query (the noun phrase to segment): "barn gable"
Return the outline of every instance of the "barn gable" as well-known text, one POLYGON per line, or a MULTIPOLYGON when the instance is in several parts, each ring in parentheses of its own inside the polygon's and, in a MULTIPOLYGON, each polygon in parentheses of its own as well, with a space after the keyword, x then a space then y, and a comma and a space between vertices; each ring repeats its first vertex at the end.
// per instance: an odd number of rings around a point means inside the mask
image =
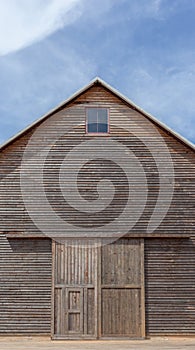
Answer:
POLYGON ((141 337, 158 334, 195 334, 193 288, 195 280, 194 261, 194 243, 195 209, 194 205, 195 167, 194 146, 138 107, 100 79, 95 79, 86 87, 2 146, 0 156, 1 175, 0 182, 0 224, 1 240, 0 247, 2 282, 0 289, 1 296, 0 309, 0 333, 50 333, 51 329, 53 338, 141 337), (92 134, 86 131, 86 115, 89 109, 107 111, 109 132, 92 134), (95 248, 89 244, 94 237, 109 242, 95 248), (88 245, 79 248, 80 239, 88 239, 88 245), (125 310, 126 299, 131 310, 127 318, 125 310), (79 190, 79 196, 72 180, 75 176, 79 190), (13 294, 17 295, 17 309, 13 300, 13 294), (92 208, 96 201, 96 211, 92 208), (78 244, 70 243, 76 239, 78 244), (112 323, 118 317, 118 323, 112 323), (51 241, 53 248, 53 256, 51 250, 51 241), (80 172, 74 171, 77 166, 80 172), (97 191, 97 183, 101 184, 97 191))

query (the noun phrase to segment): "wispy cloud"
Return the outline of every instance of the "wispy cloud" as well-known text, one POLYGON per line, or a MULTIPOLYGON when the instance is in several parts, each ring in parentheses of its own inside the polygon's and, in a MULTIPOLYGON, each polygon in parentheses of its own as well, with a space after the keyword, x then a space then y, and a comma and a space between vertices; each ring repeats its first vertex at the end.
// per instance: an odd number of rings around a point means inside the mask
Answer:
POLYGON ((195 103, 193 96, 195 89, 194 75, 195 71, 194 59, 195 55, 193 38, 195 1, 189 0, 184 4, 183 0, 72 0, 0 0, 0 75, 1 79, 0 92, 0 117, 1 121, 0 140, 3 141, 52 108, 94 77, 99 75, 126 95, 143 108, 189 139, 195 141, 194 115, 195 103))
POLYGON ((81 8, 82 0, 7 0, 5 1, 0 1, 0 55, 4 55, 11 52, 18 50, 46 37, 57 30, 70 23, 76 20, 82 14, 81 8))
POLYGON ((195 86, 195 82, 194 78, 195 74, 195 64, 192 58, 195 54, 195 52, 181 54, 177 53, 177 62, 174 62, 174 58, 169 57, 170 59, 170 64, 165 67, 162 63, 148 63, 143 66, 138 66, 131 70, 125 72, 129 80, 129 84, 126 79, 126 90, 131 92, 131 96, 134 101, 135 102, 147 111, 154 115, 170 127, 178 132, 185 137, 189 139, 193 142, 195 139, 194 116, 195 104, 194 96, 195 86), (130 85, 133 80, 133 92, 130 85))
POLYGON ((41 44, 39 43, 29 48, 24 52, 6 56, 1 58, 0 63, 0 69, 1 83, 3 87, 0 94, 0 121, 1 125, 0 132, 0 143, 26 126, 34 120, 38 118, 60 103, 81 87, 89 82, 92 76, 95 76, 97 68, 95 64, 85 57, 81 55, 69 46, 66 47, 68 53, 61 51, 61 43, 56 42, 48 39, 41 44))
POLYGON ((140 2, 132 2, 132 7, 135 11, 135 14, 137 14, 137 19, 139 19, 141 17, 156 17, 159 15, 161 7, 162 0, 152 0, 144 1, 146 0, 141 0, 141 4, 140 2))
POLYGON ((177 9, 174 0, 167 6, 165 0, 162 7, 163 0, 147 0, 131 1, 121 0, 120 3, 116 0, 90 0, 27 0, 9 0, 5 1, 0 1, 0 56, 17 51, 42 40, 63 27, 75 22, 79 18, 83 16, 85 20, 93 21, 94 25, 108 25, 114 21, 116 23, 127 18, 131 19, 132 31, 134 27, 132 24, 144 18, 156 18, 160 19, 164 12, 169 13, 173 9, 177 9), (119 6, 126 7, 126 12, 121 17, 117 10, 119 6), (114 18, 106 15, 111 8, 116 8, 116 12, 114 18))

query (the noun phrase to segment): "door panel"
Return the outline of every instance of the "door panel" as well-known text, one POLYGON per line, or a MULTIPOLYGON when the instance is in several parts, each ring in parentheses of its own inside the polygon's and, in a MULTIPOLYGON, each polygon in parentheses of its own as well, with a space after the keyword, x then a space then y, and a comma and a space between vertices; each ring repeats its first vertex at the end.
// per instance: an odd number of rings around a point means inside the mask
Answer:
POLYGON ((65 244, 65 243, 61 244, 56 242, 54 250, 55 268, 55 283, 64 285, 68 286, 93 285, 94 281, 94 260, 95 256, 93 248, 85 242, 85 245, 81 244, 74 245, 74 241, 70 246, 71 242, 69 239, 69 243, 65 244))
POLYGON ((132 289, 124 288, 126 289, 118 288, 113 289, 103 289, 102 292, 102 336, 121 337, 135 337, 140 336, 140 327, 139 323, 140 319, 140 311, 139 307, 140 301, 140 291, 136 289, 132 289))
POLYGON ((120 285, 141 284, 141 270, 140 247, 140 240, 136 239, 121 239, 113 243, 102 246, 101 263, 101 275, 102 285, 120 285))
POLYGON ((65 333, 69 333, 70 332, 75 333, 82 334, 83 330, 83 289, 79 289, 65 288, 65 301, 64 305, 65 315, 65 319, 66 323, 65 328, 65 333))

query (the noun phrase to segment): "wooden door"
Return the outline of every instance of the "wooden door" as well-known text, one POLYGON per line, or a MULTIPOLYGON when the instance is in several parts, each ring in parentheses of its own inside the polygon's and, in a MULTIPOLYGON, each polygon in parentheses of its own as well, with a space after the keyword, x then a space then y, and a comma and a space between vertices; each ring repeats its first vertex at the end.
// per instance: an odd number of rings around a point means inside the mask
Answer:
POLYGON ((65 244, 53 243, 53 272, 54 276, 53 283, 54 306, 53 311, 53 338, 62 339, 77 339, 82 338, 86 339, 105 338, 139 338, 145 336, 144 303, 144 279, 143 264, 144 258, 143 241, 139 239, 129 239, 123 238, 111 244, 105 244, 100 248, 94 248, 90 245, 74 246, 69 246, 65 244))
POLYGON ((72 339, 82 338, 91 339, 97 338, 96 320, 97 318, 97 296, 95 295, 97 290, 96 283, 97 278, 96 275, 97 270, 96 253, 96 249, 93 248, 85 242, 85 245, 75 245, 62 244, 55 242, 53 245, 53 280, 54 284, 53 293, 54 298, 53 319, 53 338, 72 339))
POLYGON ((104 245, 101 249, 101 291, 100 295, 101 299, 101 329, 100 333, 101 337, 136 338, 140 338, 145 336, 145 331, 144 327, 145 323, 144 313, 144 275, 143 266, 144 258, 143 241, 139 239, 125 239, 125 238, 108 245, 104 245))

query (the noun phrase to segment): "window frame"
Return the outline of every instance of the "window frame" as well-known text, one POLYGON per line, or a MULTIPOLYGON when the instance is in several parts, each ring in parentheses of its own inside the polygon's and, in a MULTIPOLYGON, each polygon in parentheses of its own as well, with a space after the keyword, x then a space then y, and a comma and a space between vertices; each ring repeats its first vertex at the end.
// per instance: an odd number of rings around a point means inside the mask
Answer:
POLYGON ((85 131, 86 135, 99 136, 108 136, 110 133, 110 108, 103 106, 95 106, 91 105, 93 106, 88 107, 90 106, 85 107, 85 131), (107 132, 89 132, 88 129, 88 110, 91 109, 103 109, 107 110, 107 132))

